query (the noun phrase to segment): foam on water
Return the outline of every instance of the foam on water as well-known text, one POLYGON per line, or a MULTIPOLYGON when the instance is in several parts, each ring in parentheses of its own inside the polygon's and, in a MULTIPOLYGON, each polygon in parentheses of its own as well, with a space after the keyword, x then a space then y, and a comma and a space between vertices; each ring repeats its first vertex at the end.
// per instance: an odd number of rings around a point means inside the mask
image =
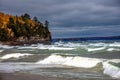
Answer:
POLYGON ((119 64, 119 66, 113 65, 108 62, 112 62, 118 64, 119 63, 120 64, 120 60, 120 59, 102 59, 90 58, 77 56, 73 57, 66 56, 54 55, 56 54, 52 55, 48 57, 43 60, 36 62, 36 64, 56 64, 70 66, 74 67, 87 68, 91 68, 96 67, 98 63, 102 63, 103 65, 103 69, 104 69, 103 73, 110 76, 114 78, 120 79, 120 66, 119 64))
POLYGON ((120 49, 119 50, 120 46, 120 42, 106 43, 101 42, 93 43, 86 43, 88 42, 84 43, 76 43, 70 42, 66 43, 59 41, 61 42, 57 42, 53 45, 59 46, 66 47, 70 48, 68 47, 72 48, 76 48, 75 49, 79 48, 87 50, 88 52, 97 51, 105 50, 108 51, 113 51, 114 50, 115 51, 119 51, 120 49))
POLYGON ((0 43, 0 48, 6 49, 10 49, 14 48, 14 46, 2 45, 0 43))
POLYGON ((71 48, 61 47, 53 47, 55 46, 48 48, 48 50, 73 50, 75 48, 71 48))
POLYGON ((87 48, 88 52, 97 51, 103 50, 107 47, 102 47, 98 48, 87 48))
POLYGON ((111 48, 107 49, 107 51, 120 51, 120 49, 114 48, 111 48))
MULTIPOLYGON (((18 62, 20 63, 15 62, 17 63, 9 63, 5 62, 7 63, 0 63, 0 72, 5 72, 9 73, 19 71, 23 71, 35 69, 42 68, 50 68, 55 67, 58 68, 56 67, 60 68, 64 68, 64 66, 60 65, 45 65, 32 63, 18 62)), ((68 68, 69 68, 69 67, 68 66, 68 68)))
POLYGON ((26 70, 31 69, 31 66, 27 67, 29 66, 26 67, 24 63, 23 64, 19 63, 18 64, 12 63, 0 63, 0 71, 9 73, 22 70, 24 70, 28 69, 26 70))
MULTIPOLYGON (((53 54, 46 58, 35 63, 21 63, 23 64, 19 63, 15 64, 11 63, 0 63, 0 71, 9 71, 7 72, 11 71, 28 70, 38 68, 40 68, 41 65, 45 65, 43 67, 46 65, 47 68, 49 64, 50 65, 52 66, 50 67, 54 67, 54 65, 58 65, 59 68, 62 65, 64 67, 70 66, 73 67, 87 68, 91 68, 96 67, 97 64, 101 63, 103 64, 104 74, 112 76, 112 77, 120 79, 120 66, 113 65, 109 62, 113 62, 117 64, 120 63, 120 59, 109 59, 91 58, 78 56, 78 53, 76 56, 75 54, 80 52, 84 54, 85 53, 89 54, 89 53, 96 53, 100 51, 106 52, 108 51, 107 55, 108 54, 112 52, 109 51, 113 51, 112 54, 114 54, 114 50, 118 55, 118 52, 115 51, 119 51, 120 51, 120 42, 105 43, 101 42, 93 43, 78 43, 70 42, 66 43, 62 42, 57 42, 51 45, 47 45, 37 44, 26 46, 20 46, 16 47, 10 46, 4 45, 6 46, 0 45, 0 52, 2 52, 1 54, 3 53, 2 50, 3 52, 2 48, 4 48, 4 50, 8 51, 9 49, 14 48, 11 51, 15 49, 17 51, 16 49, 26 50, 29 51, 29 50, 34 51, 38 49, 43 50, 57 50, 55 51, 50 51, 54 53, 54 54, 53 54), (63 56, 59 54, 55 54, 56 53, 60 53, 64 55, 64 56, 63 56), (61 50, 66 50, 65 52, 64 54, 64 51, 61 50), (67 50, 72 50, 71 52, 67 50), (68 55, 65 55, 67 53, 68 51, 68 55), (7 48, 8 50, 6 50, 7 48), (57 51, 58 49, 58 52, 57 51), (74 53, 75 52, 77 53, 74 53)), ((18 58, 33 55, 25 52, 26 53, 21 53, 17 52, 19 53, 13 53, 7 54, 1 57, 0 58, 1 59, 18 58)), ((39 54, 42 54, 42 50, 41 53, 39 54)), ((48 51, 47 51, 48 53, 50 52, 48 51)), ((43 52, 44 54, 44 51, 43 52)), ((91 54, 92 55, 94 54, 91 54)))
POLYGON ((13 58, 17 58, 27 56, 29 56, 33 54, 25 53, 13 53, 11 54, 7 54, 1 57, 0 58, 1 59, 6 59, 13 58))
POLYGON ((85 43, 81 43, 77 42, 79 43, 69 42, 65 43, 60 41, 61 42, 55 42, 54 44, 50 45, 36 44, 31 45, 27 46, 20 46, 16 49, 33 49, 48 50, 69 50, 82 49, 89 52, 93 52, 94 50, 94 52, 103 50, 106 51, 119 51, 120 49, 120 43, 119 42, 107 43, 100 43, 102 42, 92 43, 87 42, 85 43))
MULTIPOLYGON (((120 66, 117 66, 113 65, 109 62, 104 62, 103 65, 104 70, 104 74, 106 74, 114 78, 116 78, 120 79, 120 66)), ((120 60, 119 61, 120 63, 120 60)), ((116 64, 117 64, 117 63, 116 62, 116 64)))
POLYGON ((52 55, 48 57, 41 61, 39 61, 36 63, 43 64, 58 64, 72 66, 77 67, 90 68, 95 67, 98 63, 103 62, 101 60, 93 58, 88 58, 76 56, 77 57, 66 57, 58 55, 52 55))
POLYGON ((75 48, 67 47, 61 47, 53 45, 44 45, 40 44, 35 46, 30 46, 20 47, 17 49, 35 49, 48 50, 73 50, 75 48))
POLYGON ((53 45, 41 45, 43 46, 38 46, 38 49, 42 49, 53 50, 73 50, 75 48, 65 47, 61 47, 53 45))
POLYGON ((109 44, 109 46, 114 47, 120 47, 120 42, 116 42, 109 44))
POLYGON ((0 50, 0 52, 3 52, 5 50, 0 50))
POLYGON ((103 65, 104 72, 103 73, 107 75, 112 76, 114 78, 120 79, 120 66, 114 65, 109 62, 112 62, 117 64, 119 63, 120 65, 120 59, 102 59, 90 58, 86 57, 74 56, 75 57, 67 56, 62 56, 57 54, 53 54, 48 57, 35 63, 22 63, 24 62, 16 63, 0 63, 0 71, 8 72, 12 72, 24 70, 28 70, 40 68, 47 68, 49 67, 54 68, 52 67, 64 68, 68 66, 69 68, 69 66, 74 67, 87 68, 91 68, 96 67, 98 63, 102 63, 103 65))

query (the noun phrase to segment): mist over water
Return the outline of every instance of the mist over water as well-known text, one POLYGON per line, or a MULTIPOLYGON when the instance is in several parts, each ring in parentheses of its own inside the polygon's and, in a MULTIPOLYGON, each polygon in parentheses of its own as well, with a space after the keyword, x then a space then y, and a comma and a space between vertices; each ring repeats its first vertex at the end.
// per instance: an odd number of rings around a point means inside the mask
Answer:
POLYGON ((16 46, 0 45, 0 72, 15 73, 15 72, 20 73, 24 73, 35 74, 52 77, 56 77, 65 78, 65 80, 69 79, 72 80, 92 80, 109 80, 120 79, 120 41, 81 41, 73 42, 75 41, 68 42, 70 41, 66 42, 58 41, 60 42, 52 42, 52 44, 50 45, 36 44, 20 46, 16 46))

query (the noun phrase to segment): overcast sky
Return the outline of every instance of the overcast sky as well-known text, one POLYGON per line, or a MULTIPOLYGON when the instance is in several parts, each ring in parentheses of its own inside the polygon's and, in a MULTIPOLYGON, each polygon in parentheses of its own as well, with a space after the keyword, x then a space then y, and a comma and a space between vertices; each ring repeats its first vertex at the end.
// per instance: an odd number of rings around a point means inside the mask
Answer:
POLYGON ((29 13, 32 16, 37 16, 41 22, 45 22, 43 21, 47 20, 51 23, 50 24, 49 28, 52 33, 53 38, 58 37, 77 37, 96 36, 115 36, 120 35, 120 0, 0 0, 0 11, 11 14, 16 15, 20 15, 25 13, 29 13))

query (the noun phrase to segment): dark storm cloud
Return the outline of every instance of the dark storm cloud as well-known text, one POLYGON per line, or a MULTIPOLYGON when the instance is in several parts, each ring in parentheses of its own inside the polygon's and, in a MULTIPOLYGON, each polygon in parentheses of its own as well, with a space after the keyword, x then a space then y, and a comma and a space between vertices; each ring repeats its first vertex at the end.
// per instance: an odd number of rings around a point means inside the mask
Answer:
MULTIPOLYGON (((51 26, 50 27, 51 31, 57 35, 58 33, 55 31, 62 32, 58 34, 65 34, 64 33, 65 30, 67 31, 65 32, 67 35, 67 32, 75 33, 80 32, 86 32, 78 29, 80 29, 85 26, 89 27, 92 26, 98 27, 98 28, 102 26, 107 25, 108 28, 110 24, 110 26, 113 25, 120 25, 120 0, 1 0, 0 3, 0 11, 4 11, 5 12, 15 14, 13 15, 19 14, 19 15, 24 13, 26 12, 30 13, 30 15, 39 17, 41 21, 47 20, 46 19, 50 21, 51 26), (74 30, 67 30, 66 27, 72 28, 74 30), (61 31, 63 29, 66 29, 63 31, 61 31), (58 30, 59 28, 60 30, 58 30)), ((91 28, 87 28, 90 29, 88 30, 87 31, 91 30, 91 28)), ((113 29, 114 31, 114 28, 113 29)))

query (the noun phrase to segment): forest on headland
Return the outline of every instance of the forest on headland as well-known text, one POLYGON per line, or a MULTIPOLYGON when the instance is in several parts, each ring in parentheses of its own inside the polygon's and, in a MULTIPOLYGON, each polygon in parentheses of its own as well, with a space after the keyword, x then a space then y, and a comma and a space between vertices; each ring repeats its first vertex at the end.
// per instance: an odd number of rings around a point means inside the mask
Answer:
POLYGON ((0 12, 0 42, 3 42, 5 44, 20 44, 24 43, 22 44, 32 43, 36 43, 40 42, 49 41, 51 40, 51 34, 48 27, 49 25, 49 23, 46 19, 45 23, 40 22, 37 17, 30 18, 32 17, 27 13, 24 14, 20 16, 16 16, 18 15, 14 16, 9 14, 6 14, 2 12, 0 12))

